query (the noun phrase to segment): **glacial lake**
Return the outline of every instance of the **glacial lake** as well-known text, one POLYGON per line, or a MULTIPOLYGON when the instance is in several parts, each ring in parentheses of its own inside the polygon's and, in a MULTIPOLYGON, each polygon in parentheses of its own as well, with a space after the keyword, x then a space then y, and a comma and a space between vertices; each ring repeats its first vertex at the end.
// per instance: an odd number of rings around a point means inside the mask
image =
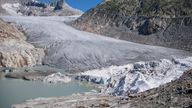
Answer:
POLYGON ((21 103, 29 99, 41 97, 50 97, 65 96, 72 95, 70 94, 77 93, 88 92, 94 89, 94 88, 85 84, 78 82, 73 82, 65 84, 49 84, 41 82, 37 82, 27 81, 16 79, 9 79, 1 78, 0 81, 0 108, 9 108, 12 106, 10 105, 21 103))

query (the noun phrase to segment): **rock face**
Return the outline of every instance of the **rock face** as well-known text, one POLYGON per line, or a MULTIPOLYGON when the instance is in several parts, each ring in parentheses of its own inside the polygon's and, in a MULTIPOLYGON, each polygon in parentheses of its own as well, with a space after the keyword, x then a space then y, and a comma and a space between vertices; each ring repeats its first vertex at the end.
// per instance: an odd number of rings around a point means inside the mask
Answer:
POLYGON ((42 63, 42 59, 44 56, 44 50, 42 49, 36 48, 30 44, 25 41, 26 39, 24 35, 14 26, 4 22, 0 20, 0 67, 16 67, 31 66, 42 63))
POLYGON ((192 26, 192 1, 190 0, 133 0, 106 0, 95 8, 91 9, 84 14, 77 20, 71 24, 78 29, 105 35, 106 35, 111 37, 129 41, 146 44, 154 45, 158 45, 168 47, 181 49, 188 50, 192 50, 192 30, 191 32, 192 26))
POLYGON ((66 4, 63 0, 54 0, 49 4, 44 3, 40 1, 34 0, 1 0, 0 3, 0 15, 11 15, 18 16, 16 15, 33 16, 64 16, 75 15, 79 15, 83 13, 80 10, 74 9, 66 4))
POLYGON ((54 10, 59 10, 63 9, 64 0, 55 0, 55 4, 54 2, 55 6, 53 7, 55 7, 54 10))

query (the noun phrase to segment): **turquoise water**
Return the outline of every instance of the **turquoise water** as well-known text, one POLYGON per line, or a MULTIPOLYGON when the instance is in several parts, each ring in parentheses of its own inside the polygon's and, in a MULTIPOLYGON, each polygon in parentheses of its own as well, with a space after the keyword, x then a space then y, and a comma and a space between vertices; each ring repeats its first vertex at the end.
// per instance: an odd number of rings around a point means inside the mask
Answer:
POLYGON ((93 88, 88 87, 79 83, 80 82, 73 82, 66 84, 56 84, 58 85, 44 83, 42 82, 35 82, 19 80, 12 79, 8 79, 2 78, 4 79, 0 79, 0 108, 10 108, 11 106, 11 105, 20 103, 24 101, 25 100, 40 97, 50 97, 61 96, 65 96, 70 95, 74 93, 78 93, 87 92, 93 89, 93 88))

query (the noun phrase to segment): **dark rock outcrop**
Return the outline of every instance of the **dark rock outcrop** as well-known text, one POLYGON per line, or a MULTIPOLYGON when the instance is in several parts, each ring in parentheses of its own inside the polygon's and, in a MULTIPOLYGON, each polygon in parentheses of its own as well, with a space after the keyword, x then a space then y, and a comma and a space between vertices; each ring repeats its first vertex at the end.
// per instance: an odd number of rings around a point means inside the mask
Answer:
POLYGON ((55 0, 53 4, 55 4, 53 6, 55 7, 54 10, 59 10, 63 9, 64 0, 55 0))
POLYGON ((192 26, 192 0, 106 0, 94 8, 89 10, 84 14, 79 19, 72 23, 73 26, 81 30, 92 32, 104 35, 111 37, 129 41, 145 44, 162 46, 187 50, 192 50, 192 30, 191 32, 192 26))

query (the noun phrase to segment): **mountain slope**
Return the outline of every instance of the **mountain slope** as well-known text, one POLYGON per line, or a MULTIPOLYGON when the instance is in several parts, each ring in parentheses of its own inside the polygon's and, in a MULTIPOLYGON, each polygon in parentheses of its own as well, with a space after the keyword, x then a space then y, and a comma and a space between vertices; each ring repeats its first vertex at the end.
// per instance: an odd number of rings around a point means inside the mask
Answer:
POLYGON ((8 16, 6 17, 2 17, 5 21, 14 22, 18 27, 22 27, 26 34, 29 42, 33 44, 37 47, 44 48, 46 52, 46 55, 43 61, 44 64, 50 66, 64 69, 66 71, 74 72, 78 71, 78 72, 91 69, 106 67, 113 65, 119 65, 131 63, 139 61, 144 61, 155 60, 159 59, 166 58, 170 59, 175 56, 179 57, 190 56, 191 54, 190 52, 160 47, 151 46, 122 41, 114 39, 77 30, 67 25, 62 22, 70 21, 76 19, 76 17, 12 17, 8 16))
POLYGON ((44 56, 44 50, 42 49, 36 48, 32 45, 26 42, 26 38, 23 33, 18 30, 15 26, 4 22, 1 19, 0 21, 0 67, 17 67, 32 66, 37 64, 41 64, 42 63, 42 59, 44 56))
POLYGON ((107 0, 102 3, 95 7, 96 8, 91 9, 81 16, 79 19, 72 23, 73 26, 81 30, 92 32, 104 35, 111 37, 134 42, 146 44, 163 46, 168 47, 187 50, 192 50, 192 30, 191 32, 192 26, 192 0, 107 0))

